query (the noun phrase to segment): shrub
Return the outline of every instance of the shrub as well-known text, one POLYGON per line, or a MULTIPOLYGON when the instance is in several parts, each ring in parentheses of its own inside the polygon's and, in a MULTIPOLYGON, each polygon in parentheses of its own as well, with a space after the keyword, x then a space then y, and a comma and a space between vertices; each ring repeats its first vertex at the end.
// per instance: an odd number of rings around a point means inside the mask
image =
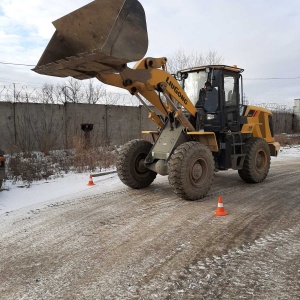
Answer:
POLYGON ((112 146, 106 145, 95 148, 86 148, 83 143, 77 143, 75 149, 69 150, 61 150, 49 151, 48 155, 41 152, 33 152, 17 153, 7 157, 7 178, 13 180, 21 180, 29 182, 35 181, 43 179, 47 179, 52 176, 59 176, 66 173, 73 172, 98 172, 115 166, 116 156, 116 152, 112 146))

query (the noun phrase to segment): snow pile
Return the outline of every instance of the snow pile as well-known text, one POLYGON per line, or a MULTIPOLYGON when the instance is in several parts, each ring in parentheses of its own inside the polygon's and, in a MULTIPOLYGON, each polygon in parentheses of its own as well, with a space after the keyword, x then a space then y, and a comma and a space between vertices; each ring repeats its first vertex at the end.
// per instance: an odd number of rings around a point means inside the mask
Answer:
POLYGON ((89 178, 89 173, 81 173, 79 174, 67 174, 62 177, 57 177, 50 180, 44 180, 33 182, 29 188, 25 187, 22 182, 16 182, 16 184, 9 180, 4 184, 0 194, 0 214, 5 213, 26 207, 31 209, 32 208, 40 207, 49 203, 65 201, 81 196, 92 195, 100 192, 107 192, 118 186, 122 187, 122 184, 118 178, 116 173, 104 175, 100 177, 93 178, 94 186, 88 186, 89 178))
POLYGON ((289 145, 291 146, 286 146, 281 148, 280 151, 279 156, 275 159, 285 159, 287 157, 300 157, 300 145, 289 145))

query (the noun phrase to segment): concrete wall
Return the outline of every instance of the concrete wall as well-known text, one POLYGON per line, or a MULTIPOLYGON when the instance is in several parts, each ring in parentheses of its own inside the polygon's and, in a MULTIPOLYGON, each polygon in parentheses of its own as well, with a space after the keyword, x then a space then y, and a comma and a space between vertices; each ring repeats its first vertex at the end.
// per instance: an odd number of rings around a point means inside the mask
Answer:
POLYGON ((142 107, 109 106, 103 105, 79 104, 53 105, 48 104, 14 103, 0 102, 0 135, 1 137, 0 148, 6 151, 15 151, 40 150, 46 152, 53 149, 62 149, 72 147, 76 138, 80 137, 84 137, 84 133, 81 129, 81 124, 88 123, 93 125, 93 129, 90 133, 91 144, 95 145, 105 141, 109 141, 113 144, 122 144, 134 138, 141 138, 141 130, 154 130, 156 125, 147 118, 148 112, 142 107))
POLYGON ((294 127, 295 131, 299 132, 300 130, 300 99, 294 99, 294 108, 293 106, 295 116, 294 125, 294 127))
POLYGON ((300 99, 294 99, 294 112, 299 118, 300 116, 300 99))
POLYGON ((12 103, 0 102, 0 139, 1 137, 0 145, 0 149, 5 150, 7 149, 7 140, 9 139, 10 135, 9 130, 13 131, 12 132, 12 135, 14 135, 14 120, 13 115, 14 115, 12 103))
MULTIPOLYGON (((45 152, 55 149, 64 149, 73 147, 75 142, 84 137, 84 133, 81 129, 81 124, 88 123, 93 124, 93 129, 90 133, 90 137, 91 145, 97 145, 109 141, 110 143, 119 145, 136 138, 147 137, 141 135, 141 130, 154 130, 156 127, 154 123, 148 119, 148 113, 144 107, 114 106, 110 106, 95 104, 69 104, 62 105, 0 102, 0 148, 7 152, 12 151, 16 151, 39 150, 45 152)), ((300 131, 300 117, 293 118, 293 113, 277 112, 274 115, 274 125, 275 133, 287 132, 287 133, 300 131)), ((296 98, 295 102, 294 113, 300 112, 300 100, 296 98)))

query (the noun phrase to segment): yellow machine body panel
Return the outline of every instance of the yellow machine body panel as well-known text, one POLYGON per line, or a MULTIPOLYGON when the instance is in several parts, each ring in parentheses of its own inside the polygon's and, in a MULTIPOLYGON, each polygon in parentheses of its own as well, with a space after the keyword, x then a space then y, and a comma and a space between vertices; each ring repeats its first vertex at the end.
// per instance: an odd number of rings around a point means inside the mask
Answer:
POLYGON ((252 133, 253 137, 258 137, 263 138, 267 141, 265 142, 271 143, 275 141, 274 137, 272 136, 270 124, 269 118, 272 116, 272 112, 267 109, 262 108, 260 107, 248 105, 247 108, 245 112, 245 116, 247 117, 247 123, 242 126, 241 132, 244 133, 252 133))
POLYGON ((263 138, 269 144, 271 156, 277 156, 280 148, 280 143, 276 142, 274 137, 272 133, 272 121, 271 123, 272 112, 267 109, 255 106, 248 105, 244 115, 247 117, 247 123, 243 125, 241 129, 241 133, 250 134, 254 137, 263 138))
POLYGON ((186 134, 190 135, 194 137, 196 141, 200 142, 200 143, 205 145, 213 152, 218 152, 219 150, 218 144, 216 138, 216 136, 214 132, 203 132, 195 131, 193 132, 189 132, 186 134))

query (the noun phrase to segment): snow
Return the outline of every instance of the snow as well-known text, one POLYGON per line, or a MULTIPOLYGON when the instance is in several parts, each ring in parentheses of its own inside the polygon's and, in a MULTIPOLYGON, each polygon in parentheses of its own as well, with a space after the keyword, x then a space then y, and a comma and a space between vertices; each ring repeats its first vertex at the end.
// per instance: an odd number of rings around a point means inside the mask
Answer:
POLYGON ((108 174, 103 173, 103 176, 93 178, 94 186, 88 186, 89 178, 89 173, 82 173, 78 174, 67 174, 62 177, 55 178, 50 180, 45 180, 34 182, 32 184, 29 188, 25 187, 21 181, 14 184, 10 181, 6 181, 3 186, 0 195, 0 215, 9 212, 24 208, 31 209, 35 209, 54 203, 71 200, 73 198, 78 197, 82 197, 99 193, 108 192, 116 188, 119 188, 123 186, 116 173, 108 174))
MULTIPOLYGON (((116 173, 108 174, 101 174, 104 176, 95 177, 93 178, 94 186, 88 186, 89 178, 89 173, 81 173, 79 174, 66 174, 62 177, 58 177, 50 180, 44 180, 32 183, 32 185, 28 188, 25 187, 21 188, 21 183, 14 184, 10 181, 5 182, 0 193, 0 215, 10 212, 20 210, 28 210, 41 208, 46 205, 71 200, 76 197, 82 197, 107 192, 124 187, 123 183, 119 179, 116 173)), ((289 159, 291 157, 300 157, 300 145, 282 147, 278 157, 272 157, 272 163, 289 159)))
POLYGON ((300 145, 292 145, 284 147, 283 146, 280 150, 280 152, 278 156, 278 157, 275 158, 275 160, 284 160, 288 157, 300 157, 300 145))

